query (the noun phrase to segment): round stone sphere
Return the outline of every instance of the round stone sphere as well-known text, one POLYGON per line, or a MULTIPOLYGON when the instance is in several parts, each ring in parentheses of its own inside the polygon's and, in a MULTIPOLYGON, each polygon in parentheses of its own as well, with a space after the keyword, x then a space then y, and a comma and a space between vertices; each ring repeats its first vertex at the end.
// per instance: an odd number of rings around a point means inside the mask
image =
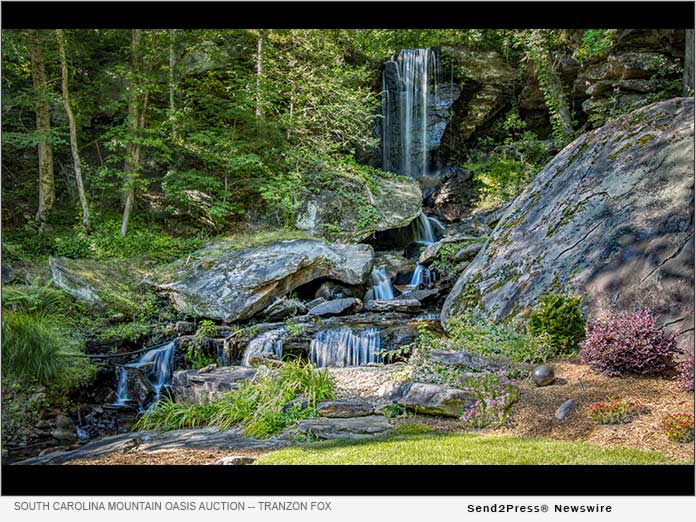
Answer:
POLYGON ((532 372, 532 380, 536 386, 544 386, 552 384, 555 380, 555 375, 553 367, 549 365, 544 364, 535 367, 532 372))

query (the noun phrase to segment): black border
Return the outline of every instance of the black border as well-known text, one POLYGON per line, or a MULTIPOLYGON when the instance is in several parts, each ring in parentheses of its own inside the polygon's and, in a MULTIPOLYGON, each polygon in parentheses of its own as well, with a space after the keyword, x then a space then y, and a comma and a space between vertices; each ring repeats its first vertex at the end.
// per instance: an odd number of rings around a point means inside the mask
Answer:
POLYGON ((603 496, 630 495, 657 496, 694 495, 694 467, 689 465, 655 465, 647 466, 625 465, 538 465, 534 466, 516 465, 485 466, 473 465, 314 466, 192 466, 174 465, 140 466, 2 465, 2 495, 48 495, 209 496, 213 495, 242 496, 392 496, 422 495, 431 496, 493 495, 497 496, 542 495, 582 495, 603 496))
POLYGON ((459 2, 425 1, 413 2, 345 2, 274 1, 270 2, 154 2, 38 2, 2 1, 2 25, 3 29, 52 28, 155 28, 306 28, 507 28, 643 28, 684 29, 694 27, 694 2, 674 1, 622 2, 614 1, 592 2, 483 2, 479 1, 459 2))
MULTIPOLYGON (((415 495, 695 495, 694 465, 616 466, 286 466, 44 466, 2 465, 2 495, 192 495, 298 495, 363 495, 392 496, 415 495)), ((169 28, 559 28, 640 28, 685 29, 694 27, 694 2, 169 2, 30 2, 2 1, 2 29, 37 28, 169 28)))

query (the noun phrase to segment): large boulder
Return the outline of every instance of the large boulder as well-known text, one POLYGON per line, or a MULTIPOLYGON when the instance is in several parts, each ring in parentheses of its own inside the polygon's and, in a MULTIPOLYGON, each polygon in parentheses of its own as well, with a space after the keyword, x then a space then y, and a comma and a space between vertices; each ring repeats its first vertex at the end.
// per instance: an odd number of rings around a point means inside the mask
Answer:
POLYGON ((392 426, 385 417, 377 415, 364 416, 347 418, 334 418, 324 417, 299 420, 297 426, 299 432, 307 435, 311 435, 320 439, 365 439, 388 433, 392 430, 392 426))
POLYGON ((296 221, 296 227, 314 236, 351 241, 362 241, 377 232, 406 226, 419 216, 422 202, 421 191, 417 181, 410 178, 386 175, 377 179, 376 185, 367 184, 361 179, 351 180, 347 178, 335 176, 335 187, 324 187, 307 197, 296 221))
POLYGON ((225 240, 217 242, 189 256, 161 269, 152 281, 156 288, 168 294, 178 310, 192 315, 231 322, 250 318, 276 300, 302 285, 318 279, 332 279, 351 285, 360 285, 367 281, 373 267, 373 249, 368 245, 327 243, 319 240, 301 239, 276 242, 257 247, 238 249, 234 242, 225 240))
POLYGON ((550 162, 507 210, 484 248, 460 277, 445 303, 441 317, 443 324, 451 316, 470 310, 481 311, 497 322, 533 307, 543 292, 567 292, 582 295, 586 314, 592 318, 607 310, 628 310, 648 306, 662 323, 679 336, 679 344, 685 347, 693 344, 694 278, 694 207, 694 98, 676 98, 639 109, 582 136, 569 145, 550 162))
POLYGON ((459 417, 475 402, 475 398, 467 391, 438 384, 420 383, 411 383, 403 386, 396 401, 399 405, 419 413, 442 416, 459 417))
POLYGON ((50 257, 49 262, 53 281, 56 286, 69 294, 82 303, 96 307, 108 307, 122 312, 131 313, 138 311, 139 306, 134 297, 146 273, 143 267, 131 262, 120 262, 100 261, 85 259, 76 260, 63 257, 50 257))

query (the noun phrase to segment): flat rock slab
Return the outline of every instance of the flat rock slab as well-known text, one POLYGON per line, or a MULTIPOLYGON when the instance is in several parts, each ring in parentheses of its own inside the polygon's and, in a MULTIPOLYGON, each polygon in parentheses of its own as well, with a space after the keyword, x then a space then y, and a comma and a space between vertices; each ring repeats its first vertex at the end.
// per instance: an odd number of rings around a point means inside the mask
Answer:
POLYGON ((397 395, 396 402, 406 408, 424 414, 454 417, 459 417, 476 401, 469 393, 462 390, 438 384, 412 383, 403 386, 397 395))
POLYGON ((339 299, 336 299, 324 302, 310 309, 308 313, 311 316, 330 316, 339 315, 350 312, 359 312, 362 307, 362 304, 360 300, 356 298, 343 298, 339 299))
POLYGON ((368 416, 374 414, 374 408, 370 402, 358 400, 338 400, 334 401, 327 401, 317 404, 317 412, 323 417, 336 418, 347 418, 368 416))
POLYGON ((416 299, 410 297, 407 299, 381 300, 371 300, 366 303, 365 309, 370 312, 389 312, 412 313, 420 313, 422 307, 421 302, 416 299))
POLYGON ((324 417, 313 419, 309 419, 299 420, 297 426, 300 433, 313 435, 321 439, 363 439, 385 434, 391 431, 392 427, 386 417, 377 415, 370 415, 370 416, 347 418, 330 418, 324 417))
POLYGON ((331 279, 350 285, 360 285, 366 282, 372 270, 374 253, 371 246, 363 244, 349 244, 329 243, 319 240, 302 239, 276 242, 258 247, 239 249, 234 241, 228 240, 219 241, 184 258, 160 269, 149 281, 158 290, 168 294, 178 310, 192 315, 231 322, 250 318, 296 288, 318 279, 331 279))
POLYGON ((465 352, 436 350, 430 351, 430 359, 434 362, 464 368, 468 368, 476 370, 499 370, 502 366, 500 363, 465 352))
POLYGON ((233 366, 215 368, 209 371, 203 372, 196 370, 185 370, 175 372, 172 381, 172 390, 177 402, 203 402, 214 398, 220 394, 237 388, 242 381, 251 379, 256 373, 256 369, 248 367, 233 366))
POLYGON ((159 433, 155 432, 133 432, 109 437, 92 442, 76 450, 55 452, 16 463, 24 465, 62 464, 71 460, 82 459, 92 459, 113 453, 132 450, 147 451, 153 451, 175 449, 210 449, 223 450, 246 449, 272 449, 286 446, 290 443, 282 438, 255 439, 244 436, 241 429, 233 429, 221 432, 216 427, 190 430, 177 430, 159 433))

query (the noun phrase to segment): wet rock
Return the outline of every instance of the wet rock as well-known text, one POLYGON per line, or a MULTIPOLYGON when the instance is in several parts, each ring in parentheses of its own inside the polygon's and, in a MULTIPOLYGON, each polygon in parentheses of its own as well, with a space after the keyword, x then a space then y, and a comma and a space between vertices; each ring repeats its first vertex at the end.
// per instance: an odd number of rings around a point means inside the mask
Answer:
POLYGON ((365 309, 370 312, 389 312, 412 313, 420 313, 422 306, 419 300, 410 297, 407 299, 381 300, 371 300, 366 303, 365 309))
POLYGON ((196 331, 196 327, 195 323, 188 321, 177 321, 175 324, 175 332, 181 335, 193 335, 196 331))
POLYGON ((216 368, 203 374, 198 370, 186 370, 174 372, 172 382, 172 390, 177 402, 202 402, 216 398, 223 393, 238 387, 242 381, 251 379, 256 373, 255 368, 235 366, 216 368))
POLYGON ((356 298, 343 298, 324 302, 310 309, 308 313, 311 316, 334 316, 349 313, 356 313, 362 310, 362 301, 356 298))
POLYGON ((162 268, 150 281, 157 289, 168 294, 179 311, 228 322, 246 319, 251 317, 294 289, 317 279, 331 279, 350 285, 363 285, 369 278, 373 263, 373 251, 370 245, 328 243, 317 240, 300 240, 280 241, 253 248, 238 249, 233 241, 223 239, 183 259, 162 268))
POLYGON ((460 416, 476 401, 469 393, 459 389, 437 384, 414 383, 406 386, 404 390, 400 392, 401 396, 397 399, 397 403, 406 408, 424 414, 456 417, 460 416))
POLYGON ((336 418, 346 418, 367 416, 374 414, 374 408, 369 402, 358 400, 336 400, 332 401, 327 401, 317 404, 317 412, 323 417, 336 418))
POLYGON ((574 399, 570 399, 561 404, 561 406, 556 410, 555 415, 556 419, 561 420, 565 419, 575 406, 576 402, 574 399))
POLYGON ((416 300, 422 303, 427 303, 435 301, 440 295, 440 288, 433 288, 431 289, 421 289, 408 291, 401 294, 401 297, 408 300, 416 300))
POLYGON ((270 321, 281 321, 289 317, 290 317, 307 313, 307 308, 301 301, 294 299, 280 299, 269 306, 264 313, 265 318, 270 321))
POLYGON ((357 296, 356 292, 352 289, 331 281, 324 281, 315 293, 315 298, 322 298, 328 301, 333 300, 353 297, 357 296))
POLYGON ((312 435, 321 439, 363 439, 385 434, 391 431, 392 427, 386 418, 382 416, 372 415, 367 416, 348 418, 332 418, 324 417, 313 419, 304 419, 298 421, 297 426, 299 432, 306 435, 312 435))
POLYGON ((496 371, 503 367, 500 363, 465 352, 455 351, 450 351, 434 350, 430 352, 430 358, 433 362, 462 368, 466 368, 478 371, 485 371, 483 370, 496 371))
POLYGON ((55 422, 56 427, 60 429, 69 430, 73 430, 75 427, 75 425, 71 418, 65 415, 61 414, 56 417, 55 422))
POLYGON ((232 455, 223 457, 214 463, 217 465, 249 465, 254 463, 257 459, 253 457, 241 455, 232 455))
POLYGON ((51 436, 57 440, 68 443, 72 443, 77 441, 77 436, 74 430, 70 430, 61 428, 57 428, 51 432, 51 436))
POLYGON ((554 383, 556 379, 554 370, 552 366, 546 364, 537 366, 533 370, 531 376, 532 380, 536 386, 540 387, 549 385, 554 383))
POLYGON ((675 333, 681 348, 693 347, 694 287, 693 257, 694 253, 693 209, 694 98, 676 98, 644 107, 581 136, 555 156, 508 208, 483 249, 461 275, 444 304, 441 318, 443 327, 449 317, 468 311, 485 315, 497 323, 535 306, 541 294, 551 292, 581 295, 588 319, 595 319, 605 310, 651 309, 669 331, 675 333))

